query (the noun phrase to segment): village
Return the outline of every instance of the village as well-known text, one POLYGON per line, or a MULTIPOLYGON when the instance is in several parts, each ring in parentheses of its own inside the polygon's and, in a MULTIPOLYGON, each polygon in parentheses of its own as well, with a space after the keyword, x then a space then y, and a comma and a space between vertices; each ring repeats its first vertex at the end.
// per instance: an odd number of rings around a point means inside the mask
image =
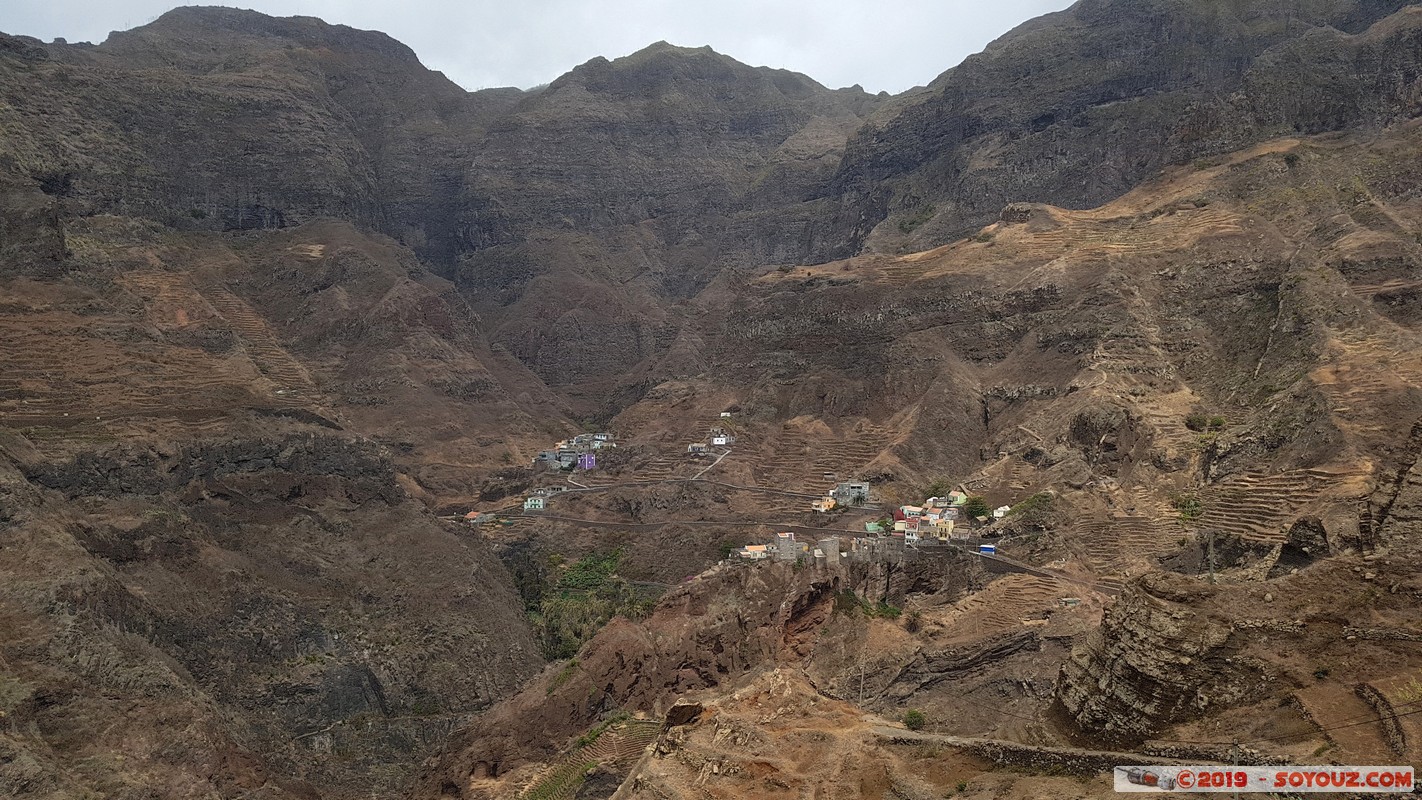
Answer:
MULTIPOLYGON (((989 510, 985 501, 961 489, 926 498, 921 504, 901 504, 889 511, 876 501, 871 483, 861 480, 835 481, 822 495, 806 502, 806 512, 818 515, 838 515, 850 511, 885 512, 881 518, 863 522, 863 531, 798 542, 794 531, 778 531, 767 543, 746 545, 732 552, 732 558, 744 561, 783 561, 834 565, 842 560, 899 560, 907 548, 948 545, 967 546, 984 555, 996 555, 996 545, 981 540, 993 534, 994 523, 1010 515, 1012 507, 1005 505, 989 510)), ((580 433, 539 452, 531 464, 535 471, 566 473, 568 485, 558 484, 534 488, 522 499, 521 508, 525 514, 546 511, 554 497, 569 491, 590 491, 596 488, 580 484, 570 476, 599 469, 599 453, 619 447, 615 436, 610 432, 580 433)), ((737 437, 728 425, 715 425, 699 440, 686 446, 685 458, 694 459, 725 458, 737 437)), ((470 512, 465 519, 477 525, 496 521, 498 514, 470 512)), ((697 480, 705 468, 694 478, 672 478, 667 481, 697 480)), ((833 481, 835 473, 825 472, 822 478, 833 481)), ((730 412, 721 412, 722 419, 731 417, 730 412)))
MULTIPOLYGON (((767 560, 792 561, 810 558, 817 564, 837 564, 842 557, 854 560, 881 560, 901 552, 904 547, 913 548, 921 545, 966 544, 974 540, 973 529, 982 529, 1008 516, 1011 506, 1001 506, 987 515, 967 516, 981 500, 955 489, 943 497, 930 497, 921 505, 902 505, 894 509, 891 519, 864 523, 864 535, 856 534, 848 538, 848 551, 841 550, 841 538, 835 537, 818 540, 812 544, 797 542, 794 532, 780 532, 767 544, 745 546, 734 552, 741 559, 751 561, 767 560)), ((841 503, 856 506, 869 505, 871 497, 869 484, 857 482, 841 482, 813 505, 815 512, 828 512, 841 503)), ((996 555, 996 544, 978 543, 975 550, 983 555, 996 555)))

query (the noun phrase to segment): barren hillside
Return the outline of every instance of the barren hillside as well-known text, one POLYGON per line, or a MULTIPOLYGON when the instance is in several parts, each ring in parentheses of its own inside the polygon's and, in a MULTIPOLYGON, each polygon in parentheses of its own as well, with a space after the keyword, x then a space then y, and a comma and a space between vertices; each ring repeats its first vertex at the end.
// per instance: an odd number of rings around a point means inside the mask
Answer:
POLYGON ((917 93, 877 97, 665 42, 613 61, 594 59, 538 91, 463 92, 384 34, 223 8, 184 8, 94 46, 0 36, 0 795, 37 798, 672 797, 1091 797, 1107 789, 1102 765, 1160 758, 1405 763, 1415 752, 1418 455, 1422 453, 1422 121, 1422 14, 1415 3, 1085 0, 1016 30, 917 93), (865 534, 897 509, 961 488, 1005 515, 964 529, 999 552, 865 534), (549 469, 534 459, 572 434, 610 433, 593 471, 549 469), (726 555, 786 530, 822 549, 782 563, 741 563, 726 555), (870 498, 820 514, 809 503, 848 479, 869 484, 870 498), (900 724, 912 708, 927 720, 913 735, 900 724))

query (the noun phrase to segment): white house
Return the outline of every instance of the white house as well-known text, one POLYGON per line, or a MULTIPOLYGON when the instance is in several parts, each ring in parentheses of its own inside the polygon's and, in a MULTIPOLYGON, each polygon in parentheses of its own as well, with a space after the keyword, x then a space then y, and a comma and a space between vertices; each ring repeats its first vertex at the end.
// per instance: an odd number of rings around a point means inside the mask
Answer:
POLYGON ((1000 506, 992 512, 993 519, 1003 519, 1011 510, 1010 506, 1000 506))
POLYGON ((536 495, 527 498, 524 503, 523 507, 525 511, 541 511, 545 509, 546 503, 545 497, 536 495))

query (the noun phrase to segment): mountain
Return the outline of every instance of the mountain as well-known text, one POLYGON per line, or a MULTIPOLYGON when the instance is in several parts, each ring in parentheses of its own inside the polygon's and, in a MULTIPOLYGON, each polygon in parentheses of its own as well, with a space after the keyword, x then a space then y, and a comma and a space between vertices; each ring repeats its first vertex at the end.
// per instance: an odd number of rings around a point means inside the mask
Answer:
POLYGON ((991 221, 1005 204, 1017 201, 1041 202, 1076 209, 1095 207, 1123 193, 1164 167, 1227 153, 1268 138, 1368 126, 1372 130, 1415 115, 1416 32, 1406 2, 1299 3, 1083 0, 1062 12, 1034 20, 1004 36, 855 134, 834 183, 857 208, 864 222, 846 232, 856 241, 883 249, 922 249, 957 238, 991 221))
POLYGON ((858 90, 830 91, 799 74, 745 66, 706 48, 693 50, 660 43, 618 60, 593 59, 518 103, 481 138, 465 176, 460 224, 462 251, 455 280, 474 296, 497 326, 495 337, 549 383, 583 394, 606 393, 619 377, 666 349, 678 323, 672 304, 692 296, 726 268, 801 260, 829 246, 821 232, 829 205, 816 197, 832 175, 847 138, 878 101, 858 90))
POLYGON ((22 797, 446 797, 674 795, 698 786, 722 796, 941 796, 948 791, 1048 797, 1107 791, 1098 766, 1122 758, 1232 759, 1222 740, 1242 737, 1259 758, 1408 763, 1417 737, 1408 719, 1417 461, 1422 403, 1417 277, 1422 267, 1422 6, 1374 1, 1085 0, 1022 26, 917 91, 880 97, 662 42, 616 60, 594 59, 540 89, 464 92, 384 34, 224 8, 183 8, 93 46, 0 35, 0 794, 22 797), (788 529, 813 539, 860 529, 891 507, 961 487, 1013 512, 996 524, 1002 561, 945 548, 844 564, 715 564, 731 549, 788 529), (538 451, 586 429, 614 433, 594 472, 571 475, 529 467, 538 451), (849 477, 871 483, 876 506, 812 514, 807 503, 849 477), (687 456, 716 427, 736 441, 712 460, 687 456), (534 487, 552 495, 548 513, 518 515, 518 501, 534 487), (915 739, 897 723, 910 707, 932 721, 915 739), (497 525, 466 524, 469 510, 503 515, 497 525))

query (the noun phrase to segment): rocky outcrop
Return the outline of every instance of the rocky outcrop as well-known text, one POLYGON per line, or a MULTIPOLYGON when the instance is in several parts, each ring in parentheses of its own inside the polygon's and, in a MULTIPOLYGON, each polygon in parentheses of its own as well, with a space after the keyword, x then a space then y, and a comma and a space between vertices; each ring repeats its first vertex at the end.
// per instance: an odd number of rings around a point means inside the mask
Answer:
MULTIPOLYGON (((514 690, 542 662, 510 577, 485 544, 450 532, 400 490, 388 459, 368 442, 308 435, 173 446, 117 448, 51 464, 9 441, 0 468, 0 607, 27 635, 0 642, 0 752, 13 752, 33 773, 25 785, 68 780, 76 793, 114 785, 107 757, 133 759, 125 789, 184 796, 178 785, 215 793, 257 789, 273 774, 272 797, 350 796, 370 791, 396 792, 411 769, 461 722, 514 690)), ((12 773, 0 764, 0 793, 13 788, 12 773)))
POLYGON ((1073 723, 1086 734, 1106 742, 1134 743, 1146 738, 1162 726, 1211 713, 1258 697, 1266 690, 1268 678, 1259 665, 1238 657, 1243 642, 1231 622, 1192 607, 1210 595, 1212 589, 1202 582, 1157 573, 1127 587, 1098 630, 1076 648, 1061 669, 1056 696, 1073 723))
MULTIPOLYGON (((20 179, 3 173, 4 164, 0 162, 0 264, 4 264, 7 272, 37 275, 52 275, 61 272, 67 254, 59 199, 20 179)), ((56 194, 67 191, 69 175, 58 175, 47 183, 41 180, 41 185, 56 194)))
POLYGON ((1257 0, 1226 6, 1169 0, 1084 0, 1061 12, 1030 21, 937 78, 924 92, 906 98, 854 134, 836 178, 836 186, 858 214, 845 214, 842 234, 862 243, 884 218, 908 218, 932 207, 934 218, 914 231, 916 250, 950 240, 991 222, 1009 202, 1030 201, 1086 209, 1116 197, 1165 166, 1239 149, 1249 143, 1296 131, 1314 132, 1407 119, 1419 109, 1417 38, 1422 17, 1401 0, 1270 4, 1257 0))
POLYGON ((275 18, 246 10, 213 8, 176 8, 143 27, 114 34, 100 46, 49 44, 6 38, 15 45, 0 48, 0 95, 15 112, 0 153, 12 158, 22 174, 66 177, 68 207, 83 213, 120 211, 152 218, 180 228, 240 230, 287 227, 328 215, 391 231, 438 263, 453 262, 456 209, 467 141, 523 94, 517 90, 469 93, 420 64, 412 50, 382 33, 362 31, 308 17, 275 18))
POLYGON ((272 471, 329 478, 343 478, 363 487, 366 494, 392 504, 402 499, 388 455, 368 441, 309 435, 269 439, 250 439, 222 442, 200 441, 168 450, 129 447, 105 452, 83 452, 66 462, 29 464, 29 478, 38 485, 64 493, 67 497, 153 495, 180 490, 193 482, 218 482, 229 478, 272 471))
POLYGON ((615 710, 663 715, 686 693, 707 688, 729 689, 744 675, 762 665, 800 659, 812 649, 816 628, 828 618, 841 578, 838 573, 767 564, 716 568, 666 595, 649 618, 639 623, 617 618, 583 647, 572 661, 550 666, 539 679, 456 735, 444 754, 427 771, 412 797, 485 797, 481 793, 466 794, 471 776, 482 781, 497 778, 529 762, 549 758, 599 718, 615 710))

